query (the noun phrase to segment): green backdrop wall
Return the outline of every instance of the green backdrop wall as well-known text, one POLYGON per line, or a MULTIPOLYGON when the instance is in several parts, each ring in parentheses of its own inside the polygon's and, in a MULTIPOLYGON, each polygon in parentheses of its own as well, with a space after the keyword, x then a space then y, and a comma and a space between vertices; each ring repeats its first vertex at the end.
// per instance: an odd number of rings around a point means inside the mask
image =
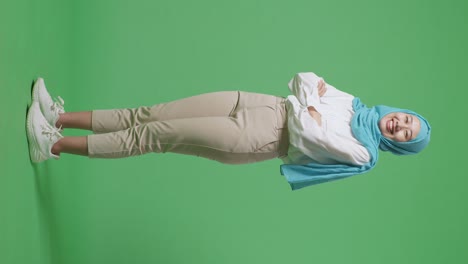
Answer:
MULTIPOLYGON (((239 0, 233 1, 65 0, 17 0, 2 2, 0 10, 0 134, 2 139, 0 189, 0 262, 5 264, 28 263, 205 263, 468 263, 467 173, 464 168, 467 144, 463 137, 467 128, 466 117, 467 26, 468 8, 466 1, 367 1, 279 1, 239 0), (384 104, 416 110, 428 118, 433 128, 431 144, 421 155, 402 158, 382 152, 377 168, 366 174, 293 192, 279 172, 280 159, 239 166, 225 165, 201 158, 172 154, 152 154, 120 160, 96 160, 64 154, 61 158, 36 165, 30 162, 24 125, 33 79, 44 76, 49 91, 64 98, 67 111, 128 107, 155 104, 202 93, 224 90, 241 90, 285 96, 289 93, 287 83, 296 72, 313 71, 337 88, 360 97, 367 105, 384 104)), ((66 130, 64 135, 87 135, 85 131, 66 130)))

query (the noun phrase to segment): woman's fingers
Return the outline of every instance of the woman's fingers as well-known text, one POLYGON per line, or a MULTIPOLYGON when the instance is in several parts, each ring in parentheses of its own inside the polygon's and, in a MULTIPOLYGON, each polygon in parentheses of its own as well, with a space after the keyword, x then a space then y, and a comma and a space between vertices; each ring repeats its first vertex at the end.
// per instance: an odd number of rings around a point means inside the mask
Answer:
POLYGON ((320 127, 321 125, 321 114, 312 106, 310 106, 307 108, 309 113, 312 116, 313 120, 314 118, 320 127))
POLYGON ((320 79, 318 83, 318 91, 319 97, 323 96, 326 92, 327 88, 326 89, 325 81, 322 79, 320 79))

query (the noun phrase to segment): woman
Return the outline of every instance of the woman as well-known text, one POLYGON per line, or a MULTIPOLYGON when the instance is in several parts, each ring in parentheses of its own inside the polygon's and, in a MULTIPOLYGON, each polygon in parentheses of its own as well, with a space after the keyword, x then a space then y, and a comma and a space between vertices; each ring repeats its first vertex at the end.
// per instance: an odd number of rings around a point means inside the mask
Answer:
POLYGON ((53 102, 41 77, 36 82, 33 89, 33 102, 28 113, 27 124, 31 158, 33 162, 39 162, 52 158, 58 159, 61 153, 77 154, 94 158, 120 158, 152 152, 170 152, 200 156, 230 164, 251 163, 279 157, 284 163, 280 170, 294 190, 314 184, 338 179, 365 172, 376 165, 379 149, 399 155, 414 154, 419 152, 429 143, 431 127, 423 117, 412 111, 382 106, 367 108, 356 98, 335 88, 312 72, 296 74, 288 84, 292 94, 286 98, 269 95, 237 91, 208 93, 154 106, 129 109, 99 110, 65 113, 62 98, 57 102, 53 102), (79 137, 62 137, 61 128, 74 128, 91 130, 95 134, 79 137))

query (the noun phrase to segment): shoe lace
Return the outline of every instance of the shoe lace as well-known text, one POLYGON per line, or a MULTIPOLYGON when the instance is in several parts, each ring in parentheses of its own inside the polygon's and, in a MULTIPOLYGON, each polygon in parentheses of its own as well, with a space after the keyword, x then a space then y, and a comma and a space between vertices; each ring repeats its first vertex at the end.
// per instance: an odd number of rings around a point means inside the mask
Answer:
POLYGON ((54 101, 52 105, 51 106, 51 110, 56 112, 63 113, 64 111, 64 101, 59 95, 54 101))
POLYGON ((54 137, 56 138, 60 138, 64 137, 60 134, 59 130, 60 131, 62 127, 61 125, 59 128, 53 127, 47 124, 48 125, 41 125, 42 130, 42 134, 49 138, 50 141, 53 141, 54 137))

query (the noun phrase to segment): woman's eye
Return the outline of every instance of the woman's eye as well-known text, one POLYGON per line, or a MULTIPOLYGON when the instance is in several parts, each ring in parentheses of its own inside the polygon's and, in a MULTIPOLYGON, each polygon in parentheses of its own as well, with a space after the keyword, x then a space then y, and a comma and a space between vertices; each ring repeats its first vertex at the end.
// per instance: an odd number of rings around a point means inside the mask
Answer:
POLYGON ((410 122, 409 121, 409 117, 407 115, 406 119, 406 123, 410 122))
POLYGON ((409 134, 407 130, 405 132, 405 138, 407 139, 409 134))

